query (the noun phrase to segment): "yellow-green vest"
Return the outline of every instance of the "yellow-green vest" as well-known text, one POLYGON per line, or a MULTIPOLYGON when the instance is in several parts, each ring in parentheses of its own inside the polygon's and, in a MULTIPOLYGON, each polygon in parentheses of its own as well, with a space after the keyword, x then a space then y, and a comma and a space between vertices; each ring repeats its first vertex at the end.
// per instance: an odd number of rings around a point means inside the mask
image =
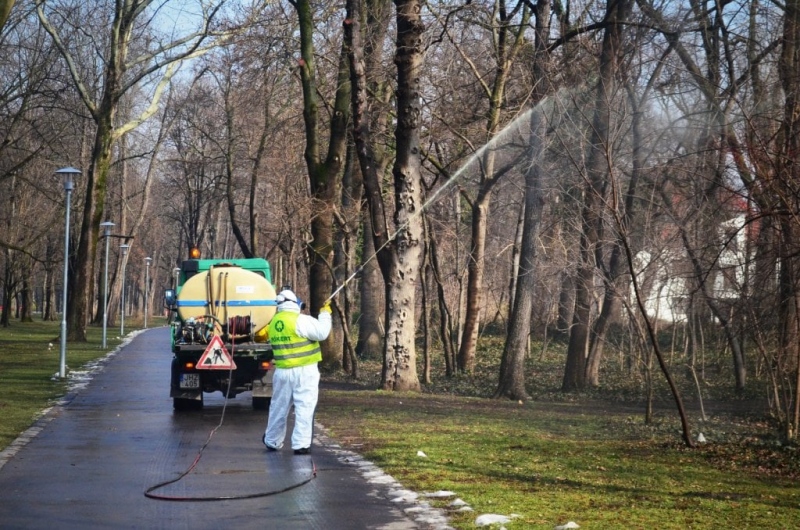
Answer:
POLYGON ((277 368, 292 368, 321 362, 322 358, 319 342, 311 341, 296 334, 296 324, 299 314, 289 311, 281 311, 274 316, 269 325, 269 338, 273 349, 274 363, 277 368))

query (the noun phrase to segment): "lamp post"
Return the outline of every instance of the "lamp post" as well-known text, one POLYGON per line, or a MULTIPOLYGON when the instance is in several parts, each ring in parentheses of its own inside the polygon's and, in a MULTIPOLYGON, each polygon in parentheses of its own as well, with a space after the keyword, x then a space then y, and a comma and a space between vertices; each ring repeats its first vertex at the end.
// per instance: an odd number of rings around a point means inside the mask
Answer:
POLYGON ((108 272, 109 250, 109 245, 112 227, 116 225, 113 222, 107 221, 100 224, 103 229, 103 236, 105 239, 105 253, 104 276, 103 301, 103 320, 102 343, 102 347, 104 350, 107 346, 107 314, 108 292, 108 272))
POLYGON ((66 193, 65 232, 64 257, 63 282, 62 312, 59 377, 63 380, 66 376, 66 365, 67 313, 68 262, 69 254, 69 236, 71 193, 74 187, 73 178, 77 175, 82 174, 80 170, 71 167, 67 167, 58 170, 54 173, 63 177, 64 189, 66 193))
POLYGON ((127 258, 127 253, 130 246, 126 244, 122 244, 120 247, 122 254, 122 272, 121 305, 120 317, 121 321, 120 332, 120 337, 124 337, 124 329, 125 307, 125 281, 127 258))
POLYGON ((148 306, 149 284, 149 269, 152 262, 152 257, 145 257, 146 269, 145 281, 144 300, 144 327, 147 328, 148 306))

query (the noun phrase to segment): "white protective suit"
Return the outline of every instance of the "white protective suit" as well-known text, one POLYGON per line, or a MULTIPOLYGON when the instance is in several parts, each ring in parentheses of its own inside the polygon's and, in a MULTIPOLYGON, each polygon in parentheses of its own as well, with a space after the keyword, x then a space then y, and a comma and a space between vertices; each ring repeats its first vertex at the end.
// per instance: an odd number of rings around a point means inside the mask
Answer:
MULTIPOLYGON (((314 414, 318 399, 320 374, 316 363, 292 368, 275 368, 273 380, 273 392, 269 412, 268 423, 263 440, 268 449, 275 450, 282 448, 286 434, 287 417, 293 404, 295 409, 295 422, 291 440, 292 450, 306 452, 311 448, 314 414)), ((298 315, 295 326, 295 334, 311 341, 320 341, 327 338, 331 329, 331 316, 329 312, 321 311, 318 318, 303 314, 298 315)), ((278 311, 289 311, 297 313, 301 311, 294 293, 285 290, 278 294, 278 311)))

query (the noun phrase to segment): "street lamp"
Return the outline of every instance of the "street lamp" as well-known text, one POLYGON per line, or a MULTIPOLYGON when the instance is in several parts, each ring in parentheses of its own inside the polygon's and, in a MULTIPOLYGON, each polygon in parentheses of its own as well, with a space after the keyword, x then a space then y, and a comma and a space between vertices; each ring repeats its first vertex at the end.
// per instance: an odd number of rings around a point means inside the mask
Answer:
POLYGON ((80 170, 70 167, 66 167, 56 171, 55 174, 63 177, 64 187, 66 194, 65 233, 64 256, 63 283, 62 310, 60 357, 59 377, 63 380, 66 376, 66 351, 67 323, 66 319, 67 313, 68 262, 69 254, 69 235, 70 215, 71 193, 74 187, 73 177, 82 174, 80 170))
POLYGON ((145 285, 144 308, 144 328, 147 328, 148 304, 149 286, 149 269, 152 262, 152 257, 146 257, 145 260, 146 266, 145 285))
POLYGON ((125 281, 127 258, 127 253, 129 248, 129 244, 121 244, 120 247, 122 253, 121 258, 123 260, 122 264, 122 268, 121 309, 120 314, 121 320, 120 333, 120 337, 124 337, 124 329, 125 307, 125 281))
POLYGON ((111 233, 111 229, 116 225, 113 222, 107 221, 100 224, 103 229, 103 236, 105 239, 105 253, 104 276, 103 301, 103 321, 102 344, 104 350, 107 346, 107 314, 108 292, 108 272, 109 250, 109 245, 111 233))

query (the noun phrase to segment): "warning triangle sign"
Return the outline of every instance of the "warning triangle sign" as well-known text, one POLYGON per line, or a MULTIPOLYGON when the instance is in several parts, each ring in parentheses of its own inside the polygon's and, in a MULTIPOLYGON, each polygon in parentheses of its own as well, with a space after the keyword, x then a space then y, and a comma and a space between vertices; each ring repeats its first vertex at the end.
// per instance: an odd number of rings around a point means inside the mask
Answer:
POLYGON ((236 369, 236 365, 232 357, 226 349, 220 337, 215 334, 205 350, 203 354, 197 362, 196 369, 223 370, 229 370, 236 369))

